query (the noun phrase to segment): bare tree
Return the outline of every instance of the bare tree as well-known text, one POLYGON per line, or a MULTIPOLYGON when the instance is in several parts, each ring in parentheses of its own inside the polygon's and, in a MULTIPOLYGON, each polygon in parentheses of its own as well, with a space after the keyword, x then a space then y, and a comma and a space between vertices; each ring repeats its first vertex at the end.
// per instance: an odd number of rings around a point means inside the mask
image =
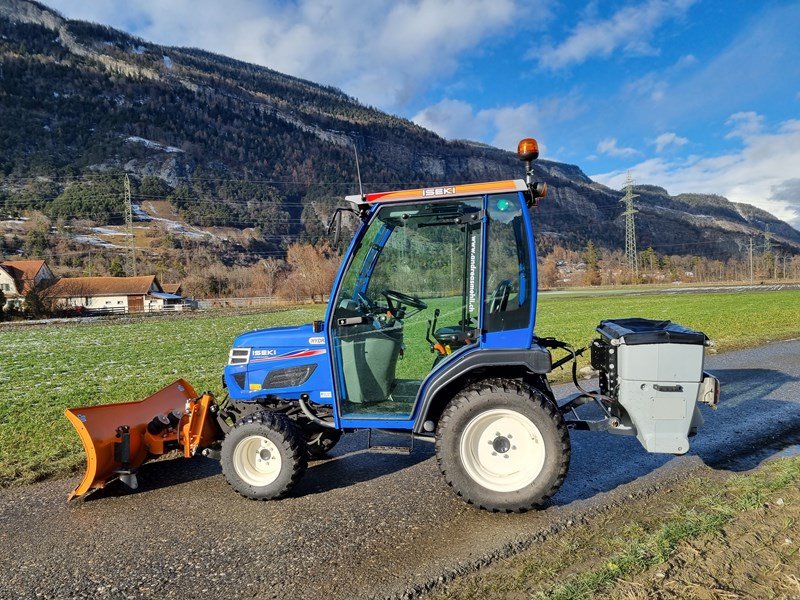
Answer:
POLYGON ((339 262, 331 248, 325 243, 314 246, 307 244, 294 243, 288 247, 286 262, 290 270, 281 294, 289 297, 296 301, 305 298, 323 300, 325 294, 329 292, 336 274, 339 262))

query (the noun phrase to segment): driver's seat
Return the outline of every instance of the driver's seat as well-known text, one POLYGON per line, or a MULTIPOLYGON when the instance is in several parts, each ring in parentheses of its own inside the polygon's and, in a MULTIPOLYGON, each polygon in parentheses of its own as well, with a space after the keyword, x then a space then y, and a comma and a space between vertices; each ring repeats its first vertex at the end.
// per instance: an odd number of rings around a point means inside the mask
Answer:
POLYGON ((449 346, 453 352, 461 348, 474 342, 473 335, 465 335, 474 333, 470 330, 465 331, 463 327, 459 325, 453 326, 445 326, 437 329, 433 334, 434 339, 443 346, 449 346))

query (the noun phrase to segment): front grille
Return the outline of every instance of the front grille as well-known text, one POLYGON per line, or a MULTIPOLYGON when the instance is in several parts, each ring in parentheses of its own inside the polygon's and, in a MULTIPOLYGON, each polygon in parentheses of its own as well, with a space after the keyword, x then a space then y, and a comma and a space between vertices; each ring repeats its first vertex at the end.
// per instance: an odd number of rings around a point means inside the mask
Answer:
POLYGON ((240 389, 244 389, 245 385, 245 380, 246 376, 245 371, 233 374, 232 378, 239 387, 240 389))
POLYGON ((317 367, 316 363, 306 365, 273 370, 265 378, 262 389, 270 389, 290 387, 295 387, 300 385, 307 381, 317 367))
POLYGON ((245 365, 249 363, 250 353, 250 348, 232 348, 229 354, 229 365, 245 365))

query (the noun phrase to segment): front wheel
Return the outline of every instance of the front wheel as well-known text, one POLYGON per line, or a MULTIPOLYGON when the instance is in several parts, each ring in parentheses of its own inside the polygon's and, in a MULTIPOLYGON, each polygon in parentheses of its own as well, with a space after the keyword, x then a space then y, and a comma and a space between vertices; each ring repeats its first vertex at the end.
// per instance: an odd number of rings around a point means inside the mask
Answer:
POLYGON ((436 451, 438 464, 448 484, 468 502, 490 511, 522 512, 541 505, 558 490, 566 477, 571 451, 568 430, 557 407, 539 391, 515 380, 492 379, 479 382, 463 390, 452 399, 439 420, 436 437, 436 451))
POLYGON ((221 467, 226 480, 239 494, 248 498, 263 500, 282 497, 289 492, 305 471, 307 464, 305 441, 296 426, 285 415, 266 411, 249 415, 229 432, 223 441, 221 451, 221 467))

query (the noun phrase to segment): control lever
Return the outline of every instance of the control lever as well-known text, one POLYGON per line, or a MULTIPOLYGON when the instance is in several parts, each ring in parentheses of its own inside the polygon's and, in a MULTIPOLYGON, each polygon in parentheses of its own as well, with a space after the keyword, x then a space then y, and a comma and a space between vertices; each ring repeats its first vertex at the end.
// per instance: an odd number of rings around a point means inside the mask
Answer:
POLYGON ((436 308, 434 312, 434 316, 433 321, 429 320, 427 322, 426 340, 429 344, 431 353, 433 353, 438 350, 437 346, 441 347, 441 345, 439 344, 431 337, 436 328, 437 321, 440 314, 440 309, 436 308))

